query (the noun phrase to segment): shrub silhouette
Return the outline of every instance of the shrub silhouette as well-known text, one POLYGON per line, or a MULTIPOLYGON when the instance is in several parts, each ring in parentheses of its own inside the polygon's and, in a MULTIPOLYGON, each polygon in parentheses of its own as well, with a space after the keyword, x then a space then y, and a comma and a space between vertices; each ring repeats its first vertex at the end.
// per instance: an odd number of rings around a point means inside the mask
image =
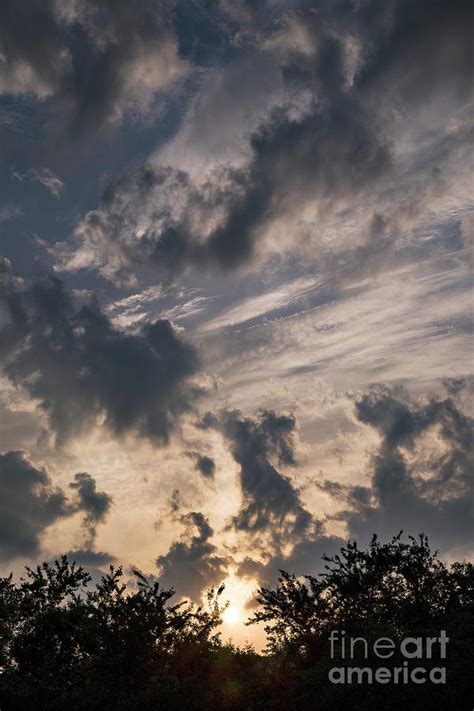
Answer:
MULTIPOLYGON (((264 622, 268 641, 266 653, 259 656, 251 647, 241 649, 222 641, 218 629, 223 611, 222 588, 208 592, 206 604, 200 608, 188 603, 173 604, 173 593, 134 570, 136 584, 131 591, 123 582, 123 570, 111 568, 96 587, 89 589, 90 575, 65 557, 26 571, 26 577, 15 584, 11 575, 0 580, 0 708, 4 711, 76 711, 100 709, 302 709, 429 708, 472 708, 470 651, 473 635, 474 566, 458 562, 448 568, 431 551, 426 536, 403 542, 400 535, 382 545, 375 536, 365 551, 351 541, 338 555, 326 559, 325 573, 300 579, 282 571, 276 587, 259 589, 258 605, 250 622, 264 622), (378 638, 437 637, 443 628, 449 636, 447 685, 333 685, 328 679, 328 670, 335 665, 392 666, 402 662, 397 652, 392 660, 366 659, 361 644, 353 660, 331 660, 328 638, 331 630, 344 630, 347 636, 362 636, 371 644, 378 638)), ((436 657, 420 661, 425 667, 442 663, 436 657)))

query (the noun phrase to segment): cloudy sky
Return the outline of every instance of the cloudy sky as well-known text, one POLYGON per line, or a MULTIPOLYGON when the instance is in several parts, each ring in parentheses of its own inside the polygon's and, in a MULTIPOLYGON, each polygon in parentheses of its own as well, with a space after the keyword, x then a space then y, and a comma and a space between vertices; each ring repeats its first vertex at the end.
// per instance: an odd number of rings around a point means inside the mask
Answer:
POLYGON ((0 573, 66 552, 98 574, 113 562, 140 568, 198 602, 204 590, 225 581, 232 611, 225 624, 234 638, 253 637, 241 624, 259 584, 274 583, 279 567, 298 574, 318 572, 322 553, 332 553, 351 536, 365 544, 371 536, 426 532, 447 559, 470 557, 473 551, 472 420, 473 109, 472 4, 466 0, 261 0, 129 0, 3 0, 0 9, 0 482, 0 573))

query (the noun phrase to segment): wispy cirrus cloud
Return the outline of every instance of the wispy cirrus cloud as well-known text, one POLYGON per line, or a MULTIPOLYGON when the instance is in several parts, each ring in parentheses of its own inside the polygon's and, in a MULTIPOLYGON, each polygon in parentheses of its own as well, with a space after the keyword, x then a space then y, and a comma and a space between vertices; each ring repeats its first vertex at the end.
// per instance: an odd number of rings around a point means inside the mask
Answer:
POLYGON ((41 168, 32 168, 24 173, 13 170, 11 175, 12 179, 17 180, 21 182, 25 181, 29 182, 38 183, 47 189, 58 200, 65 187, 64 181, 47 168, 43 167, 41 168))

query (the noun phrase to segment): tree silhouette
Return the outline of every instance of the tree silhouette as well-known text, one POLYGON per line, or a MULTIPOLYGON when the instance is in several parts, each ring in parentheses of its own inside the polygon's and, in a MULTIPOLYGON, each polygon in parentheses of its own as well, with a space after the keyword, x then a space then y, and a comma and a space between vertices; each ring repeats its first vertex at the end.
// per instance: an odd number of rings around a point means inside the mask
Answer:
MULTIPOLYGON (((282 571, 276 589, 260 588, 257 600, 259 607, 250 622, 265 622, 269 653, 281 660, 281 667, 286 669, 286 685, 291 678, 299 707, 310 708, 315 688, 326 689, 327 697, 317 695, 320 708, 347 708, 357 700, 357 708, 369 708, 376 700, 386 708, 400 708, 400 704, 422 708, 428 698, 433 698, 433 703, 448 699, 462 701, 469 698, 470 677, 468 658, 473 639, 474 585, 474 566, 470 563, 455 563, 448 569, 431 550, 426 535, 420 534, 418 540, 410 536, 408 542, 401 541, 401 533, 383 545, 375 535, 366 550, 361 550, 353 540, 335 556, 325 558, 325 572, 316 577, 308 575, 301 579, 282 571), (331 667, 353 665, 354 659, 334 661, 330 654, 329 637, 332 629, 343 632, 347 640, 362 636, 369 650, 380 637, 399 641, 407 637, 437 637, 443 628, 452 642, 447 663, 449 685, 442 689, 395 686, 361 690, 346 686, 342 689, 327 687, 328 672, 331 667)), ((380 666, 381 659, 367 657, 365 643, 354 644, 356 664, 380 666)), ((397 654, 391 662, 403 664, 404 658, 397 654)), ((424 666, 434 666, 434 659, 423 660, 424 666)))
MULTIPOLYGON (((469 647, 473 634, 474 566, 458 562, 448 568, 431 552, 426 536, 404 542, 400 535, 382 545, 375 536, 365 551, 352 541, 337 555, 327 559, 323 574, 299 578, 282 571, 276 587, 259 589, 258 605, 250 622, 264 622, 269 643, 265 654, 259 656, 252 647, 239 648, 222 641, 218 630, 225 607, 222 588, 209 591, 205 606, 198 607, 188 602, 173 603, 174 591, 134 570, 134 585, 126 587, 122 568, 111 568, 98 585, 92 587, 89 573, 64 557, 26 571, 26 576, 16 584, 11 575, 0 580, 0 708, 4 711, 78 711, 100 709, 263 709, 288 709, 407 708, 469 708, 470 682, 469 647), (330 656, 329 636, 332 630, 344 630, 347 637, 361 635, 370 643, 380 637, 393 638, 437 636, 442 628, 449 635, 448 682, 443 688, 431 685, 333 685, 328 679, 329 669, 337 663, 330 656)), ((360 644, 354 660, 366 666, 380 664, 380 659, 365 659, 360 644)))

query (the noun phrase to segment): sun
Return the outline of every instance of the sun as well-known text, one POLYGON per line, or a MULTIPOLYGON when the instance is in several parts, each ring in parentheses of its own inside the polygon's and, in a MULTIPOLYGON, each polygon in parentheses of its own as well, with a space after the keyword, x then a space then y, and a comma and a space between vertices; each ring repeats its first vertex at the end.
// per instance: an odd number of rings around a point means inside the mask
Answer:
POLYGON ((223 593, 220 603, 228 606, 222 612, 222 621, 224 625, 224 634, 231 634, 238 637, 248 633, 248 629, 245 623, 250 614, 246 604, 251 600, 257 586, 257 581, 250 579, 242 579, 237 577, 232 571, 229 576, 223 581, 223 593))
POLYGON ((241 611, 236 607, 231 605, 224 611, 222 616, 223 620, 226 624, 233 625, 237 625, 242 619, 242 615, 241 611))

